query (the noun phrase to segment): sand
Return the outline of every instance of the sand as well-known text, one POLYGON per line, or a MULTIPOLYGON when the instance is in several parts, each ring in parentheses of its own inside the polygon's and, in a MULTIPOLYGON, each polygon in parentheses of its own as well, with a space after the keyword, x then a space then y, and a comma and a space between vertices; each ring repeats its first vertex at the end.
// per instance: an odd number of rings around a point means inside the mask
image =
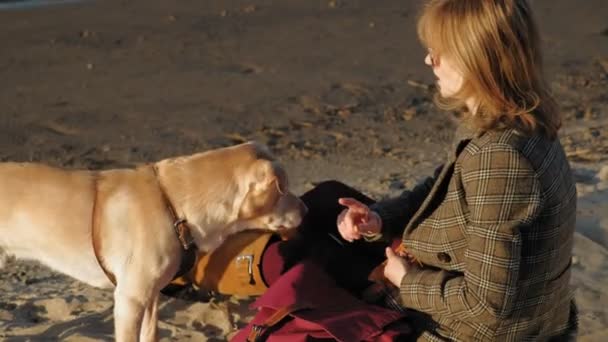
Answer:
MULTIPOLYGON (((96 169, 122 167, 232 144, 251 139, 267 143, 287 168, 295 193, 302 193, 324 179, 340 179, 378 199, 391 196, 414 185, 443 161, 455 125, 455 115, 439 111, 432 103, 432 75, 423 63, 424 52, 415 37, 415 19, 419 1, 384 0, 196 1, 137 0, 66 2, 58 5, 0 10, 0 161, 37 161, 64 167, 96 169)), ((608 102, 608 3, 604 0, 534 0, 534 5, 544 39, 546 67, 550 83, 565 116, 561 138, 576 174, 579 201, 573 282, 580 311, 580 341, 602 341, 608 338, 608 102)), ((113 339, 112 291, 95 289, 32 262, 10 260, 0 274, 0 339, 11 341, 105 341, 113 339)), ((227 339, 254 314, 246 307, 253 299, 217 296, 198 300, 162 297, 160 312, 160 336, 162 341, 217 341, 227 339)))

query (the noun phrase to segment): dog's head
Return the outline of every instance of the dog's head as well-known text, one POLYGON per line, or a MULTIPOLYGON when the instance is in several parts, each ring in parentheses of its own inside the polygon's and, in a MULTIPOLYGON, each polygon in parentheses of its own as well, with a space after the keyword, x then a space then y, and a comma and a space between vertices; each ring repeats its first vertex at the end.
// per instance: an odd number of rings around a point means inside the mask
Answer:
POLYGON ((273 157, 265 146, 252 142, 213 150, 193 155, 168 159, 156 163, 161 181, 167 191, 170 199, 179 212, 192 224, 198 227, 199 233, 195 234, 198 244, 203 244, 205 237, 233 233, 247 228, 272 230, 287 236, 299 225, 307 210, 303 202, 289 190, 287 175, 284 169, 273 157), (228 228, 224 233, 213 230, 217 228, 228 228))
POLYGON ((253 228, 261 228, 275 231, 283 235, 289 235, 291 230, 299 226, 308 209, 302 201, 289 190, 288 178, 284 169, 267 151, 263 146, 253 144, 256 151, 256 159, 248 167, 247 191, 239 207, 238 219, 253 228))

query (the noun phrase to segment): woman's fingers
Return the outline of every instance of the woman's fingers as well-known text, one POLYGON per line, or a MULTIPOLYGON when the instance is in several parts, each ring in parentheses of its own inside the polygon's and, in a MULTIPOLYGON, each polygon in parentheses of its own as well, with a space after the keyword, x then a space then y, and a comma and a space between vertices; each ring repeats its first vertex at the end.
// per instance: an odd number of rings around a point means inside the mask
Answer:
POLYGON ((360 234, 355 221, 355 216, 351 210, 348 210, 348 211, 345 216, 345 220, 346 230, 350 239, 350 240, 347 241, 353 242, 352 241, 360 238, 360 234))
POLYGON ((376 223, 372 221, 364 221, 359 224, 358 225, 358 229, 363 232, 371 231, 375 230, 376 226, 376 223))
POLYGON ((370 211, 365 219, 363 219, 361 223, 358 224, 359 231, 364 234, 372 235, 380 233, 382 224, 379 215, 373 211, 370 211))
POLYGON ((387 262, 385 267, 384 272, 385 277, 391 281, 395 286, 399 287, 401 283, 402 279, 408 271, 407 261, 398 255, 389 247, 385 248, 385 253, 387 258, 387 262))
POLYGON ((369 212, 369 208, 364 204, 360 202, 353 198, 339 198, 338 203, 344 206, 345 206, 349 209, 360 214, 366 214, 369 212))
POLYGON ((357 215, 353 211, 349 209, 345 209, 338 217, 337 223, 337 227, 340 234, 345 240, 351 242, 362 237, 357 226, 357 215))
POLYGON ((347 208, 338 216, 338 230, 344 239, 350 242, 361 238, 361 233, 368 230, 367 226, 369 218, 369 208, 364 204, 352 198, 339 198, 338 202, 347 208))
POLYGON ((337 221, 337 227, 339 232, 343 239, 347 241, 352 241, 352 237, 351 226, 350 219, 348 216, 349 209, 344 209, 339 215, 337 221))

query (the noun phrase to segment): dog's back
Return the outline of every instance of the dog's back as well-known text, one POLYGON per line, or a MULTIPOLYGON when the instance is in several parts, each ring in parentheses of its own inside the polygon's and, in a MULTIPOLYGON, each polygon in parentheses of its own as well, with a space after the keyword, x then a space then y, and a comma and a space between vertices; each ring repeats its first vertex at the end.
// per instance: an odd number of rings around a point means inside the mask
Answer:
MULTIPOLYGON (((0 163, 0 248, 6 256, 14 256, 20 259, 31 259, 38 260, 59 271, 88 282, 100 275, 91 246, 90 230, 93 192, 93 180, 91 172, 78 170, 70 171, 34 163, 0 163), (67 259, 75 262, 66 263, 67 259)), ((4 257, 0 256, 0 267, 4 257)))

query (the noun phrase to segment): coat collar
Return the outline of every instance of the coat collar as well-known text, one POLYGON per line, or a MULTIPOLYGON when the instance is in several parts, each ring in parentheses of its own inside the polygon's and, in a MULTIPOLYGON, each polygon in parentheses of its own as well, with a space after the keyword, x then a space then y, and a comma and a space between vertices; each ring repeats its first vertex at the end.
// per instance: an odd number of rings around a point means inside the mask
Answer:
POLYGON ((457 126, 451 146, 450 145, 449 157, 454 160, 458 157, 464 148, 472 139, 481 137, 484 133, 478 129, 473 126, 472 120, 464 118, 460 121, 458 126, 457 126))

